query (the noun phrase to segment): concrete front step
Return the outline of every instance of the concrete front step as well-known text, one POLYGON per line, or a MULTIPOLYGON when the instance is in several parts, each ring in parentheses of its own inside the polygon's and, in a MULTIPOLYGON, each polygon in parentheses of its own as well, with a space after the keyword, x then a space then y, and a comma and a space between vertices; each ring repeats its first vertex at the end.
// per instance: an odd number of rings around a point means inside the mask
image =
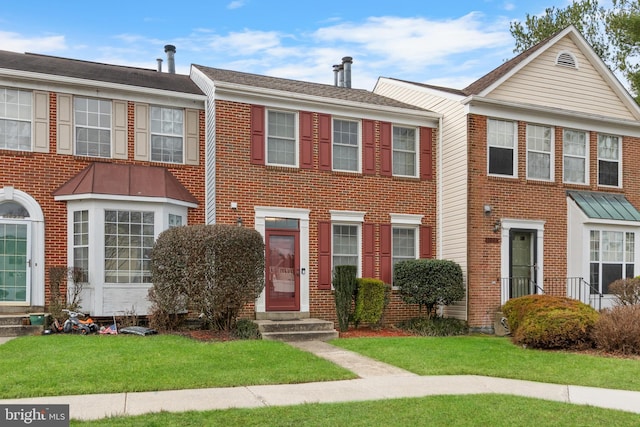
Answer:
POLYGON ((334 328, 333 322, 319 319, 305 318, 306 319, 288 320, 255 320, 263 339, 289 341, 316 340, 320 340, 324 341, 339 337, 334 328))
MULTIPOLYGON (((44 329, 44 325, 30 325, 30 313, 16 313, 14 314, 4 314, 0 315, 0 337, 12 337, 26 335, 40 334, 44 329)), ((37 314, 43 314, 42 312, 37 314)))
POLYGON ((339 333, 334 330, 332 331, 300 331, 278 332, 270 332, 262 333, 262 339, 267 340, 273 340, 290 342, 293 341, 328 341, 339 337, 339 333))

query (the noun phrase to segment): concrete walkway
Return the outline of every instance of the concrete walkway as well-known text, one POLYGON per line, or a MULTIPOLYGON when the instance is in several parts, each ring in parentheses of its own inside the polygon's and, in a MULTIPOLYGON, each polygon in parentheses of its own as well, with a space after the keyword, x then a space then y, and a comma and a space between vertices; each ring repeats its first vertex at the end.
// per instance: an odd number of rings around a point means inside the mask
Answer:
POLYGON ((148 392, 31 398, 0 400, 0 404, 70 404, 70 418, 88 420, 120 415, 136 415, 160 411, 177 412, 192 410, 198 411, 233 408, 248 408, 309 403, 328 403, 458 394, 506 394, 627 411, 640 414, 640 392, 635 392, 566 385, 562 385, 469 375, 463 376, 419 376, 403 370, 333 346, 323 342, 311 341, 290 344, 296 347, 318 355, 356 373, 360 378, 351 380, 297 384, 271 385, 148 392))

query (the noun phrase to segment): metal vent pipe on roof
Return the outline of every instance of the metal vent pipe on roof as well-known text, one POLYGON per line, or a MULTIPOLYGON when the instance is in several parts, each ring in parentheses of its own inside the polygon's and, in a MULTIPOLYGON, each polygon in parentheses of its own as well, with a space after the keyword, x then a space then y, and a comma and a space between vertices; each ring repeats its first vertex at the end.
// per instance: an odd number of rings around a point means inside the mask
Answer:
POLYGON ((337 87, 339 82, 338 80, 338 76, 340 65, 338 64, 334 65, 333 64, 334 80, 334 86, 336 86, 337 87))
POLYGON ((351 67, 352 61, 353 63, 352 57, 348 56, 342 58, 342 64, 344 79, 342 87, 351 88, 351 67))
POLYGON ((157 61, 157 70, 158 72, 162 72, 162 62, 163 62, 162 58, 158 58, 156 59, 157 61))
POLYGON ((176 47, 173 45, 165 45, 165 52, 167 55, 168 69, 168 73, 175 74, 175 61, 174 56, 176 52, 176 47))

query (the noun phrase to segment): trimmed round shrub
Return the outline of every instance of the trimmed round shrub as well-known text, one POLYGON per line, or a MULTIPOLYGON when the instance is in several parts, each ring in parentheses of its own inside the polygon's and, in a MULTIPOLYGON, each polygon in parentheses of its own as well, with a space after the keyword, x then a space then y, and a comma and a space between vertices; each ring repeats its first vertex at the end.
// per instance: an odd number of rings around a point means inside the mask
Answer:
POLYGON ((399 288, 400 295, 405 303, 418 305, 421 312, 425 306, 428 315, 434 317, 437 305, 449 305, 464 298, 465 292, 462 269, 459 264, 449 260, 431 259, 416 259, 398 262, 394 267, 393 285, 399 288))
POLYGON ((640 355, 640 305, 623 305, 604 310, 595 325, 592 335, 597 348, 607 352, 618 353, 628 355, 640 355))
POLYGON ((502 308, 509 325, 514 343, 528 347, 544 349, 582 349, 592 347, 593 343, 591 334, 600 314, 591 307, 579 301, 565 297, 545 295, 530 295, 509 300, 502 308))

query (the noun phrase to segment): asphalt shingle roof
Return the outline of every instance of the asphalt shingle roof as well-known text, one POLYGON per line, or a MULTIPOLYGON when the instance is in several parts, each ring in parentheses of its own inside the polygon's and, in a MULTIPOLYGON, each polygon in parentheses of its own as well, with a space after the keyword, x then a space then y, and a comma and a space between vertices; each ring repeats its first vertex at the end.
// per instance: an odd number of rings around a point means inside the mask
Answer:
POLYGON ((0 50, 0 68, 16 70, 83 79, 99 82, 120 84, 162 90, 192 94, 202 95, 203 93, 187 75, 164 73, 148 69, 99 63, 51 56, 28 53, 19 53, 0 50))
POLYGON ((421 108, 408 104, 362 89, 339 87, 331 85, 294 80, 214 68, 195 64, 193 66, 198 69, 214 82, 223 82, 260 88, 308 95, 383 106, 415 110, 418 111, 427 111, 421 108))

